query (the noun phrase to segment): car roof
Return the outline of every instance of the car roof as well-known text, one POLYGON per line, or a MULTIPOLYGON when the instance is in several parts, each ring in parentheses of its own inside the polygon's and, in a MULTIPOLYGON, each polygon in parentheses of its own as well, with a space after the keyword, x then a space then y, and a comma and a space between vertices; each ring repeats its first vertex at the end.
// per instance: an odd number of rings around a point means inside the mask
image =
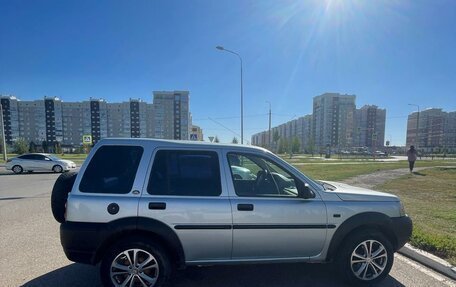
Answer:
POLYGON ((222 149, 226 148, 231 150, 246 151, 252 151, 269 152, 268 150, 260 147, 254 146, 245 145, 237 144, 230 144, 212 143, 200 141, 178 140, 152 139, 148 138, 104 138, 97 143, 97 145, 122 144, 132 144, 142 142, 153 143, 162 147, 166 146, 173 147, 187 147, 189 148, 194 147, 199 148, 222 149))

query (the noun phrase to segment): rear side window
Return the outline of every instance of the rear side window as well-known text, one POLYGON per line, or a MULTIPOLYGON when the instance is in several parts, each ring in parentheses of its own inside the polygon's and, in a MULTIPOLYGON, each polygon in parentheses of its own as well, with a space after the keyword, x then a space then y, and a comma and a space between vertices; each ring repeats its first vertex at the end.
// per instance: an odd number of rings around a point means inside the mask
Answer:
POLYGON ((103 193, 122 194, 129 193, 131 190, 143 151, 143 148, 139 146, 103 146, 98 149, 88 165, 80 184, 79 188, 81 192, 94 193, 103 193))
POLYGON ((187 196, 219 196, 221 193, 221 186, 219 162, 218 156, 216 152, 202 151, 161 150, 156 153, 151 173, 147 190, 149 194, 158 195, 187 196))

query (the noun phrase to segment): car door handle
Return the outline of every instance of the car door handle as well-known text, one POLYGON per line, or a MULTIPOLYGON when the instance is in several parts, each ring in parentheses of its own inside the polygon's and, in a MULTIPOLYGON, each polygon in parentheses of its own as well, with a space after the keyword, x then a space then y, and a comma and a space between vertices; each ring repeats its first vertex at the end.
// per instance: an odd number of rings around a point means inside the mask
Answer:
POLYGON ((237 206, 237 210, 240 211, 253 211, 254 209, 254 205, 252 204, 238 204, 237 206))
POLYGON ((150 209, 159 210, 165 210, 166 208, 166 203, 162 202, 149 202, 148 208, 150 209))

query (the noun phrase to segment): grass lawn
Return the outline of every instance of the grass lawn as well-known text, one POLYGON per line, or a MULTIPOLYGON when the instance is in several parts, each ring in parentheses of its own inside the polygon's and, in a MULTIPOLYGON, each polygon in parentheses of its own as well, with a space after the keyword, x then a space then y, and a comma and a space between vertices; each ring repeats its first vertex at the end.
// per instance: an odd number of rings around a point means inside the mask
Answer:
MULTIPOLYGON (((367 174, 382 170, 388 170, 402 168, 408 168, 408 161, 388 162, 340 162, 326 163, 310 163, 297 165, 296 163, 290 162, 293 164, 305 174, 315 179, 338 181, 362 174, 367 174)), ((426 167, 450 165, 456 165, 456 161, 436 161, 438 160, 430 161, 417 161, 415 167, 426 167)))
POLYGON ((413 219, 414 227, 411 244, 421 249, 426 250, 446 259, 455 266, 456 264, 456 168, 434 168, 424 170, 411 175, 407 175, 376 187, 375 189, 392 193, 398 195, 404 203, 406 211, 413 219))

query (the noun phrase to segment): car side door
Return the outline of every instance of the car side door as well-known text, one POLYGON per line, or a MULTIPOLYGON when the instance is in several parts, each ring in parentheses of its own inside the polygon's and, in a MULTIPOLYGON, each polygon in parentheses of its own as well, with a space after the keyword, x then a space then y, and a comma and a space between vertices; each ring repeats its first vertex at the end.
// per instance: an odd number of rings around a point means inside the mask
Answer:
POLYGON ((95 147, 81 168, 79 172, 72 190, 69 195, 67 203, 67 220, 78 222, 91 222, 106 223, 123 219, 129 220, 129 222, 136 222, 137 218, 137 212, 140 195, 140 191, 144 183, 144 178, 149 162, 151 151, 144 142, 127 143, 123 141, 116 142, 111 140, 110 144, 105 144, 95 147))
POLYGON ((52 168, 51 163, 52 165, 52 160, 46 156, 44 155, 37 154, 33 156, 34 158, 35 171, 36 170, 41 170, 50 171, 52 168))
POLYGON ((221 171, 221 153, 215 149, 171 148, 162 147, 155 150, 152 162, 139 204, 139 216, 158 221, 167 225, 177 236, 183 247, 187 264, 194 264, 230 260, 232 247, 232 221, 230 200, 227 195, 227 189, 224 175, 221 171))
POLYGON ((305 183, 271 158, 265 155, 233 152, 228 152, 225 156, 225 162, 231 173, 231 180, 229 184, 233 215, 233 260, 249 260, 306 258, 317 256, 322 250, 326 239, 327 221, 326 206, 317 193, 314 197, 304 198, 300 197, 299 189, 309 188, 305 183), (236 175, 238 168, 232 168, 236 166, 249 169, 254 176, 242 177, 236 175))

